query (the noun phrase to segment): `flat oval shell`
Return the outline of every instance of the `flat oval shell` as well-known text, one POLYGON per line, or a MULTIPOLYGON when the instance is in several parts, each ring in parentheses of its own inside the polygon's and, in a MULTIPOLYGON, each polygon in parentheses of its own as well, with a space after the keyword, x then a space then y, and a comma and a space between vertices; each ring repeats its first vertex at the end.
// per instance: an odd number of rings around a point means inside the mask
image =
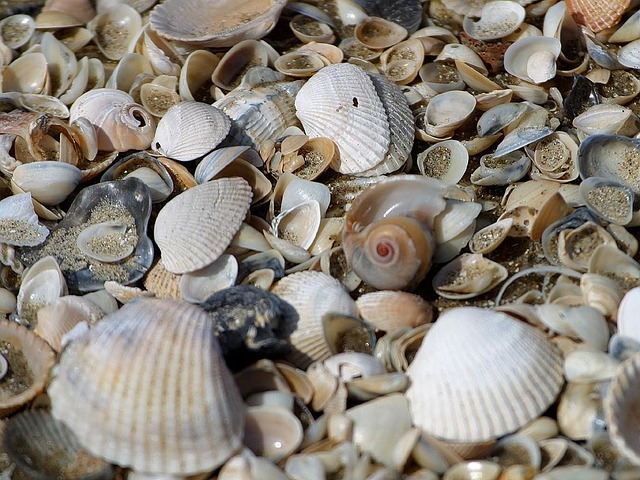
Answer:
POLYGON ((246 180, 236 177, 232 177, 210 181, 187 190, 168 202, 159 212, 154 230, 155 240, 160 248, 163 263, 166 269, 173 273, 184 273, 197 270, 211 264, 223 253, 240 227, 250 204, 252 195, 251 188, 246 180))

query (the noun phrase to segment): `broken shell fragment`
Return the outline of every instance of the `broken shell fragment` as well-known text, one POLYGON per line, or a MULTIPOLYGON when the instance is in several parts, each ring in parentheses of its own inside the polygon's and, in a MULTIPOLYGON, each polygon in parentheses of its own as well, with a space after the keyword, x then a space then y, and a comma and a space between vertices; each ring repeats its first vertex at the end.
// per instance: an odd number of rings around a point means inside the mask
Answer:
POLYGON ((35 213, 30 193, 23 193, 6 197, 0 201, 0 242, 17 246, 34 246, 43 242, 49 234, 49 230, 43 225, 39 224, 37 215, 35 213))
POLYGON ((482 254, 470 254, 464 253, 451 262, 442 267, 433 278, 432 285, 437 294, 445 298, 461 300, 475 297, 492 289, 507 278, 508 274, 506 268, 497 262, 484 258, 482 254))

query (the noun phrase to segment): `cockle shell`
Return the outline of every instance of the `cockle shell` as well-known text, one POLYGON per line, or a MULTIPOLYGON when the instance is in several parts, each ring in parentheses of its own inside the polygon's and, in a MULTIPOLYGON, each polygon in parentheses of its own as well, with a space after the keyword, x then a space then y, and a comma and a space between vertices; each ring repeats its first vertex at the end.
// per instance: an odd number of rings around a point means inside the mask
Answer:
POLYGON ((200 308, 178 301, 146 298, 133 301, 106 317, 85 335, 71 342, 60 359, 48 390, 51 399, 53 416, 67 424, 87 450, 114 463, 143 472, 185 475, 215 469, 241 448, 244 417, 244 409, 241 397, 225 364, 208 315, 200 308), (154 361, 148 362, 151 354, 154 361))
POLYGON ((593 32, 597 32, 613 26, 619 22, 622 15, 625 10, 630 4, 630 0, 619 0, 608 2, 600 2, 593 0, 566 0, 567 8, 569 12, 578 23, 588 26, 593 32))
POLYGON ((407 391, 414 423, 428 433, 449 441, 460 442, 484 442, 516 430, 538 416, 554 401, 563 384, 561 355, 540 331, 499 312, 473 307, 457 307, 445 311, 427 334, 407 373, 411 380, 411 386, 407 391), (489 362, 487 342, 490 338, 492 348, 489 362))
POLYGON ((159 122, 151 145, 154 150, 163 155, 178 161, 190 161, 202 156, 214 149, 227 135, 231 127, 231 123, 228 117, 216 107, 200 102, 180 102, 169 109, 159 122))
POLYGON ((252 194, 250 185, 242 178, 232 177, 210 181, 185 191, 168 202, 159 212, 154 231, 155 240, 160 248, 163 262, 166 269, 173 273, 184 273, 194 271, 209 265, 219 257, 227 247, 238 230, 250 204, 252 194))
POLYGON ((150 19, 151 27, 161 35, 171 40, 188 43, 203 47, 230 47, 245 39, 260 39, 275 27, 278 18, 286 3, 286 0, 243 0, 235 3, 232 9, 224 0, 198 0, 186 3, 181 0, 169 0, 159 5, 152 11, 150 19), (208 13, 203 17, 203 11, 208 13))
POLYGON ((98 149, 108 151, 144 150, 149 147, 154 136, 156 124, 152 116, 140 105, 135 103, 132 97, 125 92, 113 89, 100 88, 83 93, 71 106, 69 122, 72 122, 80 117, 85 117, 95 127, 98 140, 98 149))
POLYGON ((295 100, 296 114, 302 123, 308 137, 328 137, 336 143, 340 151, 340 158, 333 168, 343 173, 356 173, 371 169, 381 162, 387 153, 390 143, 390 136, 386 111, 370 78, 362 69, 354 65, 342 63, 325 67, 304 84, 298 93, 295 100))

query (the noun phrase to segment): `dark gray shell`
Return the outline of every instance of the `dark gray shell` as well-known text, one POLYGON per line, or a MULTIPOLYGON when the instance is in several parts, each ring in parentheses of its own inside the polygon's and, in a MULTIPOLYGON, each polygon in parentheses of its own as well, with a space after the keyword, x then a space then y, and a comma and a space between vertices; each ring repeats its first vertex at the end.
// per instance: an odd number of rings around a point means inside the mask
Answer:
POLYGON ((422 21, 422 3, 418 0, 356 0, 370 15, 381 17, 398 24, 405 28, 410 34, 415 32, 419 28, 422 21))
POLYGON ((280 355, 289 351, 291 347, 287 339, 290 333, 294 331, 297 323, 297 314, 291 305, 274 294, 268 291, 248 285, 239 285, 216 292, 212 295, 201 305, 209 314, 214 324, 216 334, 225 355, 233 357, 248 353, 260 356, 269 356, 280 355))

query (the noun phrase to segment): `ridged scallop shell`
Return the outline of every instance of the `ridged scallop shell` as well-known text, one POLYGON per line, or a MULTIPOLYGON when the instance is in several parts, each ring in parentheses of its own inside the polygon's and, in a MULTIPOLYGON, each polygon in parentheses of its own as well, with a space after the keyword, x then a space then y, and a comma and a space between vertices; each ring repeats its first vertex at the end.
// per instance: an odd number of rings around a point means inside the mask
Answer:
POLYGON ((124 152, 131 149, 143 150, 149 147, 155 131, 156 123, 152 116, 127 93, 119 90, 104 88, 87 91, 82 95, 71 105, 69 123, 81 117, 85 117, 96 129, 99 150, 124 152))
POLYGON ((482 442, 510 433, 536 418, 554 402, 563 384, 561 354, 545 337, 542 332, 499 312, 473 307, 457 307, 444 312, 428 333, 407 372, 412 383, 407 391, 414 423, 430 434, 453 442, 482 442))
POLYGON ((184 273, 194 271, 209 265, 219 257, 227 247, 238 230, 249 208, 252 194, 250 185, 243 178, 231 177, 210 181, 187 190, 169 201, 158 214, 154 230, 155 240, 160 248, 162 260, 166 269, 173 273, 184 273))
POLYGON ((198 0, 187 2, 180 0, 168 0, 159 5, 152 11, 150 19, 151 27, 161 35, 168 39, 206 47, 229 47, 245 39, 260 39, 275 27, 280 13, 286 4, 286 0, 243 0, 235 2, 232 6, 225 0, 198 0))
MULTIPOLYGON (((31 377, 26 388, 18 392, 3 389, 0 399, 0 417, 6 416, 21 408, 36 397, 39 393, 43 391, 55 359, 54 353, 47 343, 30 330, 14 322, 0 320, 0 341, 9 343, 19 354, 22 358, 20 363, 27 362, 22 368, 26 368, 28 373, 22 381, 26 378, 31 377)), ((14 377, 21 372, 20 368, 15 365, 16 358, 7 355, 4 357, 8 360, 9 371, 7 375, 11 375, 12 368, 15 372, 14 377)), ((5 376, 3 380, 6 384, 10 380, 5 376)))
POLYGON ((598 32, 618 24, 623 13, 630 4, 630 0, 615 0, 604 2, 596 0, 566 0, 567 7, 568 11, 578 23, 589 26, 593 32, 598 32))
POLYGON ((638 442, 637 427, 638 427, 637 416, 640 399, 640 354, 636 353, 633 357, 626 361, 613 378, 606 397, 603 403, 606 417, 606 422, 612 443, 621 453, 635 464, 640 464, 640 446, 638 442))
POLYGON ((342 173, 358 173, 373 168, 385 158, 390 145, 389 124, 384 106, 371 79, 361 68, 351 64, 342 63, 325 67, 312 77, 299 91, 295 101, 296 113, 309 137, 328 137, 336 143, 340 151, 340 160, 331 167, 342 173))
POLYGON ((360 316, 377 329, 389 331, 399 327, 408 327, 413 328, 432 321, 433 315, 433 307, 419 295, 402 291, 382 290, 381 291, 365 293, 357 298, 356 304, 360 316))
POLYGON ((294 352, 288 357, 298 368, 306 368, 312 361, 323 360, 331 356, 331 350, 325 338, 323 323, 323 317, 329 313, 356 316, 356 307, 355 303, 346 290, 338 280, 323 273, 312 271, 304 271, 286 276, 275 284, 271 291, 293 306, 299 315, 296 329, 290 336, 290 341, 294 348, 294 352))
POLYGON ((242 399, 225 364, 208 315, 202 309, 179 301, 146 298, 133 301, 106 317, 84 336, 73 341, 65 350, 56 368, 48 390, 51 400, 53 416, 67 424, 88 451, 111 462, 143 472, 185 475, 215 469, 241 448, 244 418, 242 399))
POLYGON ((214 149, 227 135, 231 127, 230 119, 221 111, 217 108, 202 102, 182 102, 173 106, 167 111, 159 122, 151 145, 153 149, 163 155, 178 161, 190 161, 202 156, 214 149))

